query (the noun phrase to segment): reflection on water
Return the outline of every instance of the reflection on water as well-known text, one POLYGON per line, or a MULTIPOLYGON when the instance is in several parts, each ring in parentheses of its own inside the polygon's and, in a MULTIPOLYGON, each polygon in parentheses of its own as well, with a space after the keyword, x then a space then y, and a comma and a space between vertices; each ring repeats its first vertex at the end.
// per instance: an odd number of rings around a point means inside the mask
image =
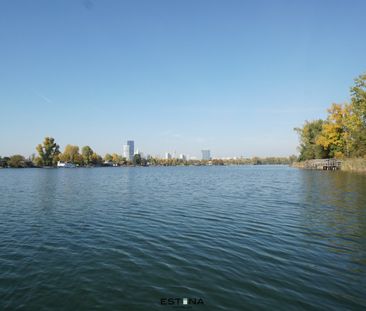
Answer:
POLYGON ((306 171, 280 166, 244 166, 240 167, 168 167, 134 168, 55 169, 0 170, 0 309, 50 310, 55 309, 74 310, 112 309, 131 310, 150 310, 173 309, 160 305, 160 299, 166 297, 196 297, 204 299, 206 305, 193 308, 205 310, 363 310, 366 306, 366 176, 341 172, 306 171))
POLYGON ((350 255, 353 262, 366 263, 366 243, 360 243, 360 237, 366 238, 366 197, 365 193, 366 185, 366 176, 343 172, 321 172, 305 171, 301 173, 304 187, 302 202, 307 207, 303 209, 308 233, 324 240, 329 246, 330 251, 344 253, 350 255))

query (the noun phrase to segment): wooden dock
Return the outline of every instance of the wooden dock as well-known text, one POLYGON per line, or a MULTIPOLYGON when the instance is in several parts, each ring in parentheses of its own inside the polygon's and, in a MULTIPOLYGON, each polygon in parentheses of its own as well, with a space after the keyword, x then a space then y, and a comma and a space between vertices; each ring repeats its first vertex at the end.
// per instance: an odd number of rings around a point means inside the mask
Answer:
POLYGON ((339 170, 341 167, 342 161, 338 159, 315 159, 313 160, 309 160, 305 161, 305 163, 304 168, 308 169, 327 170, 339 170))

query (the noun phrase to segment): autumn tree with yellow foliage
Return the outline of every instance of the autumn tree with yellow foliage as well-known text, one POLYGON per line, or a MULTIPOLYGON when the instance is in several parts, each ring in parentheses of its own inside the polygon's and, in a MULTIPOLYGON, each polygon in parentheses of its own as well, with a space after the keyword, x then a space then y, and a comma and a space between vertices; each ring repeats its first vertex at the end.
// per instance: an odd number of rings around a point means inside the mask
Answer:
POLYGON ((302 128, 294 129, 299 133, 300 139, 300 155, 299 160, 307 160, 317 158, 324 158, 333 157, 337 158, 354 157, 359 157, 366 156, 366 75, 360 75, 355 81, 355 86, 351 88, 351 102, 344 104, 333 104, 328 110, 328 116, 326 121, 318 120, 310 122, 307 121, 302 128))

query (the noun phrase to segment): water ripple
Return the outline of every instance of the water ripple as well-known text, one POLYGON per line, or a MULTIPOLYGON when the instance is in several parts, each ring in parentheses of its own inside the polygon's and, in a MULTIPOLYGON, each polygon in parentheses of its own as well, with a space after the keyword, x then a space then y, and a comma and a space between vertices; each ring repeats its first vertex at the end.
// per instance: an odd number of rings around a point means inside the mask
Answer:
POLYGON ((0 170, 0 310, 161 310, 160 299, 164 297, 199 297, 204 299, 205 306, 192 306, 197 310, 363 310, 366 306, 366 177, 335 172, 312 172, 272 166, 240 167, 108 168, 61 170, 0 170))

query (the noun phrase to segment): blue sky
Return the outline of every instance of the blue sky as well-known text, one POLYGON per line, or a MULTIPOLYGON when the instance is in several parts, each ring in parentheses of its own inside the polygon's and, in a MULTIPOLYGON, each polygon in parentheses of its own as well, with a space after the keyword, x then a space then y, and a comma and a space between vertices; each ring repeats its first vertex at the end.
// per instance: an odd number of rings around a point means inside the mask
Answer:
POLYGON ((63 149, 66 144, 89 145, 102 155, 108 152, 122 152, 122 144, 128 139, 133 139, 140 150, 154 155, 172 151, 198 156, 201 149, 211 149, 213 156, 285 156, 296 153, 297 137, 293 129, 307 120, 325 116, 326 108, 333 102, 346 102, 349 98, 349 89, 355 77, 366 71, 366 47, 364 17, 366 1, 309 0, 227 1, 208 0, 162 1, 37 1, 0 0, 0 155, 21 154, 30 155, 45 136, 53 136, 63 149))

